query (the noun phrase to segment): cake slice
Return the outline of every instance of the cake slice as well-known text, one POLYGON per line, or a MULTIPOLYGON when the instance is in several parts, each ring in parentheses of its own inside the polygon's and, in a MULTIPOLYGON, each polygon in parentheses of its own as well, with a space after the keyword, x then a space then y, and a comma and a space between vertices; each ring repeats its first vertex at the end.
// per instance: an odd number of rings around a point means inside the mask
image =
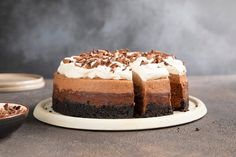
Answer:
MULTIPOLYGON (((173 112, 170 100, 171 96, 170 91, 170 84, 168 76, 169 75, 168 71, 164 68, 160 68, 158 64, 151 64, 150 61, 152 60, 148 60, 144 57, 142 57, 141 60, 140 66, 138 66, 132 65, 133 77, 132 76, 134 86, 135 100, 135 109, 134 116, 137 117, 151 117, 162 116, 166 115, 173 114, 173 112)), ((136 62, 140 62, 138 58, 136 62)))
POLYGON ((169 73, 169 77, 171 89, 171 104, 174 110, 187 111, 189 106, 189 99, 188 86, 188 82, 186 74, 186 68, 181 60, 176 59, 173 55, 171 55, 158 51, 152 50, 152 51, 146 54, 143 54, 148 58, 153 58, 153 63, 159 63, 159 66, 167 69, 169 73))
POLYGON ((67 115, 79 117, 94 118, 129 118, 133 117, 134 103, 134 99, 133 86, 132 81, 128 80, 122 80, 100 79, 99 78, 95 79, 68 78, 64 75, 57 73, 54 74, 53 95, 53 109, 58 112, 67 115))

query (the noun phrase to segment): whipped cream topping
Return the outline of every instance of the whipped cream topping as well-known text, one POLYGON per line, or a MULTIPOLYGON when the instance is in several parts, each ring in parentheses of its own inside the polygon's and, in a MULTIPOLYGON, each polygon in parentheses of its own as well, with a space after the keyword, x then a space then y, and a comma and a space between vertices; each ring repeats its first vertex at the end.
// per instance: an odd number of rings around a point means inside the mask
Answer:
MULTIPOLYGON (((72 62, 70 63, 64 63, 62 60, 59 67, 57 71, 59 72, 57 73, 64 74, 66 77, 71 78, 88 78, 92 79, 95 78, 110 79, 114 79, 118 80, 121 79, 132 80, 132 73, 131 68, 127 67, 124 67, 126 66, 120 63, 116 65, 119 65, 113 71, 111 67, 103 65, 98 65, 97 67, 89 69, 87 68, 76 66, 75 61, 73 61, 73 56, 71 59, 72 62)), ((111 62, 114 63, 118 63, 116 62, 111 62)))
POLYGON ((160 78, 165 78, 169 76, 169 73, 166 68, 162 68, 157 64, 147 64, 145 65, 135 66, 132 68, 133 72, 137 73, 143 81, 159 79, 160 78))
POLYGON ((118 80, 123 79, 128 80, 132 80, 132 71, 133 71, 139 74, 143 81, 151 80, 161 78, 168 77, 169 74, 176 74, 181 75, 186 73, 186 69, 182 61, 176 59, 172 56, 156 51, 153 51, 148 53, 134 52, 130 52, 126 50, 118 50, 114 52, 110 52, 105 50, 98 50, 87 53, 83 53, 78 56, 67 57, 61 62, 57 72, 64 75, 69 78, 87 78, 94 79, 92 78, 113 79, 118 80))
POLYGON ((183 75, 187 73, 186 68, 184 64, 181 60, 176 59, 173 55, 169 55, 165 53, 159 52, 161 51, 156 51, 152 50, 151 52, 145 53, 142 55, 146 57, 146 61, 144 58, 144 63, 155 63, 159 65, 159 67, 166 68, 170 74, 181 75, 183 75))

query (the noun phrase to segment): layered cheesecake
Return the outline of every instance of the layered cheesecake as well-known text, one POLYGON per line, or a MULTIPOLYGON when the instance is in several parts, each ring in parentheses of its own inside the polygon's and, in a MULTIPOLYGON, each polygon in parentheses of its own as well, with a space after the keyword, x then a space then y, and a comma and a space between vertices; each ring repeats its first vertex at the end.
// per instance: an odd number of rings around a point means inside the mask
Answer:
POLYGON ((121 118, 144 117, 152 117, 173 114, 173 109, 178 110, 188 110, 188 90, 185 67, 182 61, 178 60, 174 57, 157 51, 153 51, 145 53, 141 52, 131 52, 127 50, 119 50, 112 52, 105 50, 96 50, 89 52, 84 52, 77 56, 67 57, 61 61, 60 65, 57 71, 54 75, 53 84, 53 109, 57 112, 71 116, 91 118, 121 118))

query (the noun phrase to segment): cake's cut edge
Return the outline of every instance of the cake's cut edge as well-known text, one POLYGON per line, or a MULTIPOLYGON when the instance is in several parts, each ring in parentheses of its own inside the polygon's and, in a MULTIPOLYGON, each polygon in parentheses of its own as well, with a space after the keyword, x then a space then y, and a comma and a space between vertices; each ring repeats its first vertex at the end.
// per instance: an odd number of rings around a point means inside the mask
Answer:
POLYGON ((188 82, 186 74, 182 75, 174 75, 172 74, 169 76, 171 88, 171 103, 174 110, 183 111, 188 111, 189 105, 189 95, 188 86, 188 82))

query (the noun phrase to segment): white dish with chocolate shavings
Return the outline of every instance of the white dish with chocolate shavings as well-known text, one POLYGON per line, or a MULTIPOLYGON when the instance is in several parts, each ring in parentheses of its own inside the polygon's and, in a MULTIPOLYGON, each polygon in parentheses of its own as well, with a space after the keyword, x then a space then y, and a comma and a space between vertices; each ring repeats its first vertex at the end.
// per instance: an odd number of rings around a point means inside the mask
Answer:
POLYGON ((118 119, 105 119, 87 118, 75 117, 63 115, 52 110, 52 99, 50 98, 41 101, 35 108, 33 114, 35 118, 42 122, 56 126, 67 128, 87 130, 113 131, 137 130, 154 129, 174 126, 189 123, 197 120, 203 117, 207 113, 207 109, 204 103, 199 99, 190 95, 189 100, 189 111, 183 112, 178 111, 174 111, 174 114, 165 116, 145 118, 140 118, 118 119))
POLYGON ((22 73, 1 73, 0 76, 0 92, 14 92, 32 90, 41 88, 45 86, 45 82, 43 77, 39 75, 22 73))

